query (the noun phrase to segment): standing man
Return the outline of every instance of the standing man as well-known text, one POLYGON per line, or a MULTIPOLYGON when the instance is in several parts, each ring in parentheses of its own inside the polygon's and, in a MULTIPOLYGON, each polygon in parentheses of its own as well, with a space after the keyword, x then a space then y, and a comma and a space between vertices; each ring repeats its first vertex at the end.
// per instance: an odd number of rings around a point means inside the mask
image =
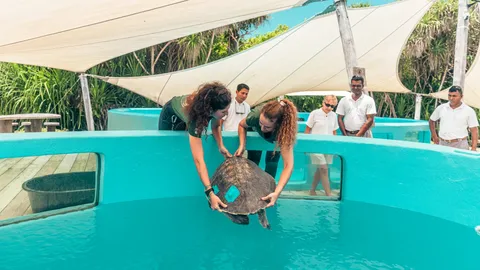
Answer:
POLYGON ((462 102, 463 92, 460 86, 453 86, 449 89, 448 98, 449 102, 439 105, 432 114, 429 120, 429 124, 433 142, 444 146, 448 146, 461 149, 469 150, 468 137, 468 129, 470 129, 472 140, 472 145, 471 150, 476 151, 478 140, 478 120, 475 111, 470 107, 462 102), (435 122, 440 120, 439 134, 437 135, 435 128, 435 122))
MULTIPOLYGON (((249 90, 249 86, 242 83, 237 86, 236 97, 232 101, 229 108, 228 112, 226 116, 219 120, 217 128, 218 134, 222 134, 221 133, 223 126, 223 131, 234 131, 238 133, 238 127, 240 122, 247 117, 251 110, 249 104, 245 101, 248 96, 249 90)), ((221 135, 220 135, 218 139, 217 144, 220 150, 223 145, 223 141, 221 135)), ((244 157, 247 157, 247 150, 243 154, 244 157)))
POLYGON ((236 97, 233 99, 227 114, 225 117, 220 120, 220 126, 224 125, 223 126, 223 131, 233 131, 238 132, 238 126, 241 120, 243 120, 248 114, 251 111, 250 106, 245 100, 247 99, 249 91, 249 86, 242 83, 237 86, 236 97))
POLYGON ((374 122, 374 118, 376 114, 376 107, 373 98, 367 95, 363 94, 364 82, 364 78, 356 75, 351 78, 351 88, 352 94, 341 99, 336 110, 338 117, 339 126, 341 131, 344 136, 369 137, 373 137, 372 135, 371 128, 374 122))

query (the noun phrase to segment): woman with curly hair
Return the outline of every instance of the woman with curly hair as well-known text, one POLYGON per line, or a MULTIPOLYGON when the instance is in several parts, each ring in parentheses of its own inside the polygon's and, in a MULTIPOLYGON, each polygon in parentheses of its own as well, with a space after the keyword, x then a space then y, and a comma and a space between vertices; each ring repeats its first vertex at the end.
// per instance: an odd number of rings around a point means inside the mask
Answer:
MULTIPOLYGON (((284 167, 277 186, 274 192, 262 198, 262 200, 269 200, 267 207, 273 206, 281 192, 291 176, 294 164, 293 153, 293 147, 295 143, 297 131, 297 110, 294 104, 288 100, 284 99, 280 101, 274 100, 256 108, 249 113, 248 116, 239 123, 238 132, 240 141, 238 150, 235 152, 235 156, 242 156, 246 145, 246 133, 247 129, 256 131, 262 138, 271 143, 275 143, 275 149, 280 148, 280 153, 284 162, 284 167)), ((266 163, 265 171, 275 178, 280 156, 273 151, 267 151, 265 163, 266 163)), ((248 150, 248 158, 258 165, 263 151, 256 151, 248 150)))
POLYGON ((221 153, 225 156, 232 156, 224 146, 219 129, 219 120, 223 118, 227 113, 232 99, 230 91, 222 84, 218 82, 212 82, 200 86, 197 91, 189 95, 176 96, 166 103, 161 112, 159 122, 159 130, 188 130, 190 147, 198 174, 205 188, 205 193, 210 202, 211 209, 219 210, 220 206, 227 207, 212 191, 211 184, 204 159, 203 147, 201 138, 202 134, 206 135, 209 123, 212 119, 212 132, 221 153))

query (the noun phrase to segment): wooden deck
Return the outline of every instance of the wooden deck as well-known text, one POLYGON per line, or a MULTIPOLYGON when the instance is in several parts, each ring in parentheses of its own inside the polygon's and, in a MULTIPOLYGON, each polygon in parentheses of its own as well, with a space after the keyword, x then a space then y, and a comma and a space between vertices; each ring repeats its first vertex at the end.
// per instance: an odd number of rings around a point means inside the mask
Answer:
POLYGON ((29 157, 5 159, 0 159, 0 220, 24 215, 32 213, 30 206, 28 195, 22 188, 22 184, 26 181, 35 177, 58 173, 92 171, 96 171, 96 154, 83 153, 81 154, 49 155, 34 157, 29 157))

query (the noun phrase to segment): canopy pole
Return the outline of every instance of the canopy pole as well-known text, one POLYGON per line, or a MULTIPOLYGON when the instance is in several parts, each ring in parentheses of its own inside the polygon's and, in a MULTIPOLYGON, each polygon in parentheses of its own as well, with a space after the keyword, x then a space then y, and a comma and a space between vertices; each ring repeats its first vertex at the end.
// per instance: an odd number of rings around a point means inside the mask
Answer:
POLYGON ((89 131, 93 131, 95 130, 94 125, 93 116, 90 98, 90 94, 88 85, 88 81, 84 73, 81 73, 79 76, 81 84, 82 94, 84 105, 85 114, 87 125, 87 127, 89 131))
POLYGON ((416 120, 420 120, 421 111, 422 97, 420 94, 416 94, 415 97, 415 110, 414 119, 416 120))
POLYGON ((453 84, 459 86, 464 89, 465 80, 466 72, 466 63, 468 39, 469 17, 470 17, 468 8, 467 4, 467 0, 459 0, 458 9, 457 29, 456 34, 455 56, 454 65, 454 71, 453 84))
MULTIPOLYGON (((340 37, 341 37, 344 55, 345 64, 348 78, 349 85, 351 79, 354 74, 354 67, 358 67, 357 57, 356 52, 354 39, 347 11, 346 2, 345 0, 334 0, 336 8, 337 19, 339 27, 340 37)), ((364 94, 368 95, 368 90, 364 88, 364 94)))
POLYGON ((334 0, 336 8, 336 12, 340 35, 341 37, 344 55, 346 67, 349 81, 353 75, 353 67, 357 65, 357 59, 355 45, 352 31, 348 16, 345 0, 334 0))

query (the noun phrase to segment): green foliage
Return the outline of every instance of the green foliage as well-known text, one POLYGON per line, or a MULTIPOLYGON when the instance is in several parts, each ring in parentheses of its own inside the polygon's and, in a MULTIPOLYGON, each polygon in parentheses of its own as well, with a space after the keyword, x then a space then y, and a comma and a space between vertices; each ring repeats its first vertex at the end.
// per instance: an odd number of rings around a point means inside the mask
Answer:
POLYGON ((0 63, 0 114, 35 113, 45 112, 62 114, 61 123, 73 126, 78 126, 79 120, 78 114, 75 113, 75 100, 79 98, 77 89, 79 84, 79 80, 74 73, 53 69, 47 69, 39 67, 0 63))
MULTIPOLYGON (((56 113, 61 115, 60 127, 70 130, 86 130, 83 104, 79 79, 76 73, 62 70, 17 64, 0 63, 0 114, 33 113, 56 113)), ((147 107, 156 106, 152 102, 131 92, 96 79, 89 78, 89 86, 94 120, 97 129, 104 129, 106 125, 107 110, 111 108, 136 106, 134 107, 147 107)), ((100 65, 91 69, 91 73, 112 76, 137 76, 143 73, 138 63, 134 58, 124 56, 100 65)))
POLYGON ((369 3, 355 3, 348 6, 351 8, 362 8, 369 7, 372 5, 369 3))
MULTIPOLYGON (((142 76, 176 71, 212 62, 250 48, 284 33, 289 30, 287 26, 281 25, 272 32, 250 38, 246 38, 269 18, 265 16, 264 16, 173 40, 118 57, 90 69, 87 73, 108 76, 142 76)), ((86 126, 79 80, 77 74, 61 70, 0 62, 0 114, 29 113, 57 113, 62 115, 61 128, 71 130, 85 130, 86 126)), ((450 86, 452 82, 457 12, 457 0, 442 0, 434 3, 431 9, 422 19, 409 39, 399 61, 399 76, 405 86, 415 92, 422 93, 431 93, 450 86)), ((93 78, 89 78, 91 101, 96 129, 106 129, 107 111, 112 108, 131 107, 156 107, 156 103, 134 93, 93 78)), ((413 118, 415 95, 375 93, 374 97, 381 116, 413 118)), ((475 58, 480 38, 480 22, 477 14, 471 11, 467 64, 468 69, 475 58)), ((289 97, 297 106, 300 111, 311 111, 320 107, 324 97, 312 96, 304 97, 293 96, 289 97)), ((428 119, 436 104, 434 99, 424 98, 422 110, 422 119, 428 119)), ((369 7, 370 3, 362 3, 350 4, 350 8, 369 7)), ((335 11, 335 5, 330 5, 320 15, 335 11)))
MULTIPOLYGON (((239 51, 243 44, 245 36, 265 22, 268 17, 262 16, 224 27, 184 37, 121 56, 91 68, 86 73, 107 76, 135 77, 175 71, 207 63, 230 55, 239 51)), ((71 130, 86 130, 86 125, 83 103, 78 75, 72 72, 49 68, 6 63, 0 63, 0 114, 33 113, 56 113, 61 115, 60 128, 71 130)), ((89 78, 89 84, 91 103, 96 130, 102 130, 106 128, 108 110, 113 108, 132 107, 156 107, 156 103, 134 93, 93 78, 89 78)))
POLYGON ((241 46, 240 49, 241 51, 246 50, 252 47, 284 33, 289 30, 288 26, 284 25, 279 25, 274 31, 266 33, 266 34, 256 36, 246 40, 241 46))
MULTIPOLYGON (((399 61, 399 76, 403 84, 414 92, 427 94, 444 89, 452 85, 453 79, 453 71, 458 0, 441 0, 434 3, 432 7, 420 21, 408 41, 399 61)), ((391 117, 414 118, 415 96, 410 94, 399 94, 375 93, 374 98, 377 105, 379 116, 391 117), (388 105, 387 99, 392 101, 393 107, 388 105)), ((478 45, 480 41, 480 23, 478 14, 471 10, 470 17, 469 38, 467 60, 467 69, 470 67, 476 56, 478 45)), ((310 111, 318 107, 324 97, 295 97, 290 97, 303 111, 310 111)), ((423 97, 421 119, 428 119, 438 103, 434 98, 423 97)), ((368 7, 368 3, 350 5, 351 8, 368 7)), ((480 117, 480 110, 476 109, 477 113, 480 117)))
MULTIPOLYGON (((453 74, 457 19, 458 0, 444 0, 435 2, 416 27, 408 41, 399 61, 399 76, 402 82, 406 87, 414 92, 426 94, 436 92, 447 88, 453 84, 453 74)), ((480 23, 478 13, 470 11, 470 17, 469 38, 467 60, 467 69, 470 67, 476 55, 478 46, 480 39, 480 23)), ((431 98, 424 98, 421 119, 427 119, 434 109, 437 102, 431 98)), ((414 98, 408 98, 406 108, 414 108, 414 98)), ((413 111, 406 113, 405 117, 413 117, 413 111)), ((389 95, 393 99, 394 94, 389 95)))

